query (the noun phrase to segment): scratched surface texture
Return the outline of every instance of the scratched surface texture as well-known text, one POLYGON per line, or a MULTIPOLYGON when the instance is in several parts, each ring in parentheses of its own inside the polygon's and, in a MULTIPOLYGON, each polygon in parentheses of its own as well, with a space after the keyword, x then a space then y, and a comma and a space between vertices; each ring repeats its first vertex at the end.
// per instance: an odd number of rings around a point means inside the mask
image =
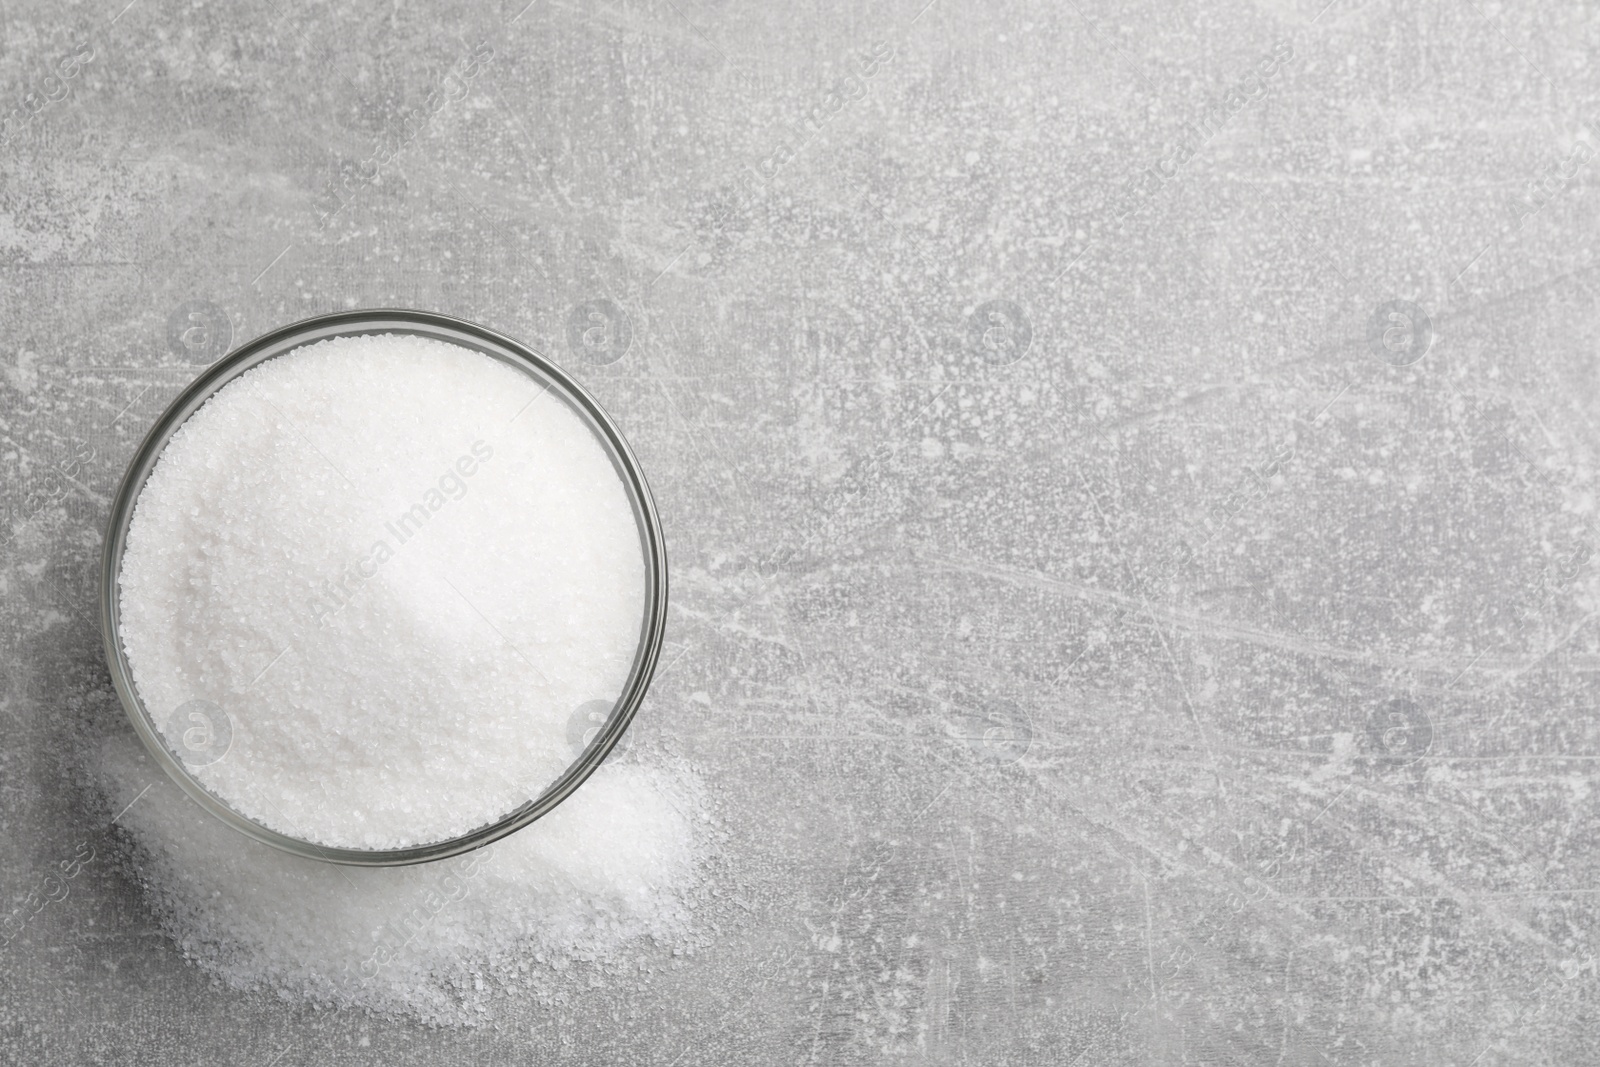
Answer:
POLYGON ((1596 116, 1600 114, 1600 13, 1594 5, 1244 0, 813 0, 483 0, 436 4, 278 0, 6 0, 0 17, 0 464, 3 468, 0 751, 0 1063, 37 1064, 852 1063, 1382 1065, 1580 1064, 1599 1059, 1600 569, 1596 540, 1596 116), (718 799, 728 834, 704 947, 633 990, 596 989, 559 1007, 512 1003, 469 1031, 315 1009, 216 988, 159 933, 74 767, 74 716, 110 706, 93 602, 107 501, 137 441, 176 391, 231 344, 313 313, 360 306, 419 306, 485 322, 553 355, 606 404, 639 452, 662 508, 674 566, 670 638, 638 737, 693 761, 718 799))

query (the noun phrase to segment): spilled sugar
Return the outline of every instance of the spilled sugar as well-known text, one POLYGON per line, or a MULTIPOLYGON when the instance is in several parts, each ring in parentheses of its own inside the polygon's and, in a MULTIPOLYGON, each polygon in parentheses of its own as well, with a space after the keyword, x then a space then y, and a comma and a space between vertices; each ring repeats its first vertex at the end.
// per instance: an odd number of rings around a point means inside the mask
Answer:
POLYGON ((390 848, 451 838, 491 822, 535 796, 579 754, 592 709, 617 699, 635 655, 643 614, 644 566, 637 528, 623 485, 597 438, 564 403, 519 372, 475 351, 414 336, 384 335, 328 340, 268 361, 221 389, 174 434, 139 496, 120 573, 122 637, 137 690, 167 739, 208 789, 251 818, 290 835, 337 847, 390 848))
POLYGON ((437 1025, 479 1021, 497 996, 561 999, 572 985, 563 976, 576 968, 580 985, 634 982, 693 948, 689 920, 698 877, 714 833, 701 787, 686 767, 607 763, 551 815, 485 849, 446 861, 400 868, 347 868, 291 856, 240 835, 206 813, 164 778, 125 729, 99 744, 95 778, 113 811, 135 798, 117 820, 134 843, 133 865, 159 923, 185 956, 229 987, 323 1006, 405 1014, 437 1025))

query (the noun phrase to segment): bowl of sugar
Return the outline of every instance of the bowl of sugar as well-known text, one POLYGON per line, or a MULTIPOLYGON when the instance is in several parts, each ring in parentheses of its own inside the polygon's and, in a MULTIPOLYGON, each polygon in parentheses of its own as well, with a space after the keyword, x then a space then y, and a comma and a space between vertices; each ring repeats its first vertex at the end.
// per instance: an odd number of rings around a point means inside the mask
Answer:
POLYGON ((552 362, 520 343, 462 319, 411 310, 367 310, 318 316, 257 337, 207 369, 175 399, 141 443, 113 500, 103 555, 99 608, 110 675, 126 713, 153 758, 188 795, 216 817, 261 842, 308 858, 374 867, 425 862, 467 852, 529 825, 561 803, 613 753, 644 697, 662 645, 667 601, 667 561, 659 516, 638 462, 615 423, 582 387, 552 362))

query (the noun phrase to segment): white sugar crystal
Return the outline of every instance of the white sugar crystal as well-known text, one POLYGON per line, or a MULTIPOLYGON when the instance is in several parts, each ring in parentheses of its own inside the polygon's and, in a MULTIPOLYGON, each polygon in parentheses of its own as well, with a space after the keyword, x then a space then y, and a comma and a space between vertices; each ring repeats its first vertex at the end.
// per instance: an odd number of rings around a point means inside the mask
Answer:
POLYGON ((176 749, 190 753, 200 781, 238 811, 284 833, 328 845, 384 849, 448 839, 489 823, 535 796, 578 755, 569 727, 581 706, 618 697, 636 652, 643 617, 644 563, 636 523, 620 478, 597 438, 563 402, 514 369, 466 348, 412 336, 386 335, 327 340, 269 361, 221 389, 174 434, 138 498, 120 574, 122 636, 137 691, 176 749))
POLYGON ((693 949, 689 921, 700 866, 713 837, 701 789, 692 773, 677 766, 605 765, 550 815, 487 848, 448 860, 406 867, 357 868, 298 858, 255 842, 210 816, 165 779, 128 733, 118 733, 100 746, 97 776, 111 810, 125 808, 118 821, 134 842, 133 862, 160 925, 184 955, 229 987, 327 1006, 406 1014, 436 1024, 474 1023, 502 995, 562 1000, 581 987, 640 980, 643 969, 666 965, 674 953, 693 949))
MULTIPOLYGON (((221 390, 174 435, 139 497, 120 574, 122 635, 139 695, 205 785, 242 812, 288 834, 335 846, 390 847, 436 841, 482 826, 528 800, 568 765, 625 681, 641 632, 645 561, 623 484, 596 438, 566 406, 515 371, 468 349, 412 337, 390 336, 326 341, 268 362, 221 390), (198 701, 211 710, 200 721, 173 713, 198 701)), ((550 815, 486 849, 441 862, 398 868, 353 868, 297 858, 240 835, 184 797, 123 732, 104 739, 96 777, 133 845, 133 861, 158 921, 186 955, 230 987, 334 1006, 401 1012, 439 1023, 477 1022, 491 999, 511 990, 544 998, 564 996, 563 973, 579 967, 582 984, 639 975, 642 941, 660 958, 690 947, 688 914, 711 833, 701 789, 688 769, 611 761, 550 815)))

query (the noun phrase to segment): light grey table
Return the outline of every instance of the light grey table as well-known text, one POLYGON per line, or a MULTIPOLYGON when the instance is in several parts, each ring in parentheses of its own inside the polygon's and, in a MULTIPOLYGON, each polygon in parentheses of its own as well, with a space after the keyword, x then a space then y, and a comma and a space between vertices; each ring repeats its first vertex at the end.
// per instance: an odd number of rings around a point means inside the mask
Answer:
POLYGON ((0 953, 0 1062, 21 1064, 960 1063, 983 1064, 1574 1064, 1595 1062, 1600 631, 1596 515, 1595 135, 1600 11, 1591 5, 1262 0, 902 0, 878 5, 667 0, 368 3, 11 0, 0 12, 0 446, 4 464, 0 902, 9 910, 84 843, 97 858, 0 953), (675 568, 668 664, 637 724, 639 743, 692 759, 715 793, 729 833, 703 952, 644 984, 506 1011, 467 1033, 317 1011, 216 989, 161 936, 80 783, 76 744, 110 704, 92 603, 106 502, 137 440, 170 397, 226 346, 317 311, 411 305, 483 321, 552 354, 593 390, 631 436, 661 502, 675 568))

